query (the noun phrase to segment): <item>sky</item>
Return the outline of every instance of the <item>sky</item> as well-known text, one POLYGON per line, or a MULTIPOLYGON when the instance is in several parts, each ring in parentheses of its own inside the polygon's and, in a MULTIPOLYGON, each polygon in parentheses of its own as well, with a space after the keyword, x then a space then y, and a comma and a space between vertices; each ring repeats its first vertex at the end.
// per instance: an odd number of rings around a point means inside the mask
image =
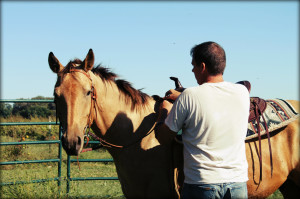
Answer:
POLYGON ((52 97, 57 75, 50 70, 48 63, 48 56, 51 51, 64 66, 74 58, 84 59, 91 47, 94 51, 95 57, 95 64, 101 64, 119 75, 119 78, 131 82, 134 88, 139 89, 148 94, 164 96, 165 92, 174 87, 174 82, 169 79, 170 76, 178 77, 184 87, 198 86, 192 70, 190 50, 194 45, 209 41, 215 41, 223 47, 226 53, 227 63, 224 75, 225 81, 234 82, 247 79, 252 85, 251 96, 256 96, 267 99, 279 98, 284 99, 299 99, 299 1, 246 1, 165 1, 161 2, 153 1, 140 2, 136 1, 85 1, 1 1, 1 99, 15 99, 22 98, 29 99, 37 96, 52 97))

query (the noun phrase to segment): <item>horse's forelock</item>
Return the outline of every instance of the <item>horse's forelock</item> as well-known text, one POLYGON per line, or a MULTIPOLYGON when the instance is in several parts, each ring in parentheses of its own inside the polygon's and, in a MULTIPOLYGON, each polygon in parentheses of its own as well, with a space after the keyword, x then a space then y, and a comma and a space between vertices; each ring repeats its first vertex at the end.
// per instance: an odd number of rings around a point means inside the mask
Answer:
POLYGON ((69 63, 76 64, 82 64, 84 62, 79 59, 74 59, 74 60, 69 62, 69 63))
POLYGON ((61 84, 63 80, 65 75, 70 72, 70 68, 74 66, 74 64, 77 65, 81 65, 83 62, 79 59, 75 59, 71 61, 62 69, 62 70, 58 72, 58 76, 57 81, 55 87, 61 86, 59 85, 61 84))
POLYGON ((81 66, 80 65, 84 62, 79 59, 75 59, 71 61, 66 65, 65 69, 65 73, 68 73, 69 72, 71 67, 81 66))

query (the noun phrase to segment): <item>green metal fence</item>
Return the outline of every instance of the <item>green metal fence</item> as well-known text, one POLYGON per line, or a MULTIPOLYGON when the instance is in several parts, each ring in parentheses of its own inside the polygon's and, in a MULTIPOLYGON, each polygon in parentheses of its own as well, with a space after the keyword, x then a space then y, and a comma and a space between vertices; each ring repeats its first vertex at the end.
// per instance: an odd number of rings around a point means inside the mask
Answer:
MULTIPOLYGON (((57 177, 53 178, 44 179, 40 179, 28 181, 1 182, 1 186, 8 185, 20 184, 35 183, 51 181, 53 181, 53 180, 58 182, 58 186, 60 187, 61 183, 61 176, 62 154, 62 144, 60 140, 61 136, 61 130, 59 133, 59 140, 43 141, 33 141, 11 142, 0 142, 0 146, 17 145, 28 145, 49 144, 58 144, 59 148, 57 158, 55 159, 33 160, 16 161, 0 162, 0 165, 10 165, 21 164, 38 163, 42 163, 57 162, 58 164, 57 168, 58 172, 58 173, 57 177)), ((9 123, 0 123, 0 126, 10 126, 29 125, 59 125, 54 122, 11 122, 9 123)), ((53 100, 0 100, 0 103, 53 103, 53 100)))
MULTIPOLYGON (((72 159, 71 156, 67 156, 67 193, 69 193, 70 189, 71 180, 72 181, 78 181, 95 180, 118 180, 118 178, 116 177, 71 177, 71 163, 74 162, 113 162, 113 159, 72 159)), ((89 141, 89 144, 98 144, 101 142, 97 141, 89 141)))
MULTIPOLYGON (((57 181, 59 188, 63 179, 62 179, 61 175, 62 169, 62 145, 61 140, 62 132, 60 127, 59 130, 59 140, 43 141, 33 141, 11 142, 0 142, 0 146, 17 145, 22 145, 45 144, 58 144, 59 149, 58 154, 56 159, 32 160, 16 161, 0 162, 0 165, 11 165, 20 164, 39 163, 58 162, 58 168, 57 166, 58 173, 57 177, 46 179, 40 179, 28 181, 24 181, 4 182, 0 183, 1 186, 18 184, 37 183, 51 181, 57 181)), ((72 159, 71 156, 67 156, 67 180, 66 178, 67 184, 67 195, 70 190, 71 181, 76 181, 97 180, 118 180, 118 178, 116 177, 71 177, 71 162, 113 162, 113 159, 72 159)), ((0 126, 6 126, 27 125, 59 125, 59 123, 53 122, 11 122, 7 123, 0 123, 0 126)), ((0 100, 0 103, 54 103, 54 100, 0 100)), ((90 141, 89 144, 99 144, 99 141, 90 141)))

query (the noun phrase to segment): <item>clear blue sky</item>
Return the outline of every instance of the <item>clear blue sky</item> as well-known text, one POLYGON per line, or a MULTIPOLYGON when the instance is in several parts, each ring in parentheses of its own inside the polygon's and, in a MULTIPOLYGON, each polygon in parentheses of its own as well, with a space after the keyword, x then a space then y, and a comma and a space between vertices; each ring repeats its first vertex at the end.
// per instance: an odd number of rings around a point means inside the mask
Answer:
POLYGON ((63 65, 67 64, 69 60, 76 58, 84 59, 90 47, 94 50, 96 64, 100 63, 110 68, 122 78, 132 83, 136 89, 144 88, 144 92, 150 95, 157 94, 163 96, 167 90, 174 87, 174 83, 170 80, 168 76, 177 76, 185 87, 197 86, 192 71, 191 59, 189 52, 194 45, 207 41, 215 41, 224 47, 227 57, 227 66, 224 76, 226 81, 236 82, 240 80, 249 80, 252 84, 251 96, 257 96, 268 99, 272 98, 299 99, 299 26, 299 1, 254 2, 228 1, 209 2, 203 1, 130 2, 82 1, 59 2, 41 1, 15 2, 1 1, 1 99, 30 98, 40 95, 47 97, 52 97, 56 76, 50 69, 48 65, 48 55, 51 50, 63 65))

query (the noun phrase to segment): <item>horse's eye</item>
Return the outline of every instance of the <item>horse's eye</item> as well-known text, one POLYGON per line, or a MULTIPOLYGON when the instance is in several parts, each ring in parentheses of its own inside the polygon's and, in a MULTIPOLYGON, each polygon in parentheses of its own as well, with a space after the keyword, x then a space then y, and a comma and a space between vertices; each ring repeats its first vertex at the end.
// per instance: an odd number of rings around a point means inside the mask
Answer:
POLYGON ((91 93, 91 91, 89 91, 88 90, 87 95, 90 95, 91 93))

